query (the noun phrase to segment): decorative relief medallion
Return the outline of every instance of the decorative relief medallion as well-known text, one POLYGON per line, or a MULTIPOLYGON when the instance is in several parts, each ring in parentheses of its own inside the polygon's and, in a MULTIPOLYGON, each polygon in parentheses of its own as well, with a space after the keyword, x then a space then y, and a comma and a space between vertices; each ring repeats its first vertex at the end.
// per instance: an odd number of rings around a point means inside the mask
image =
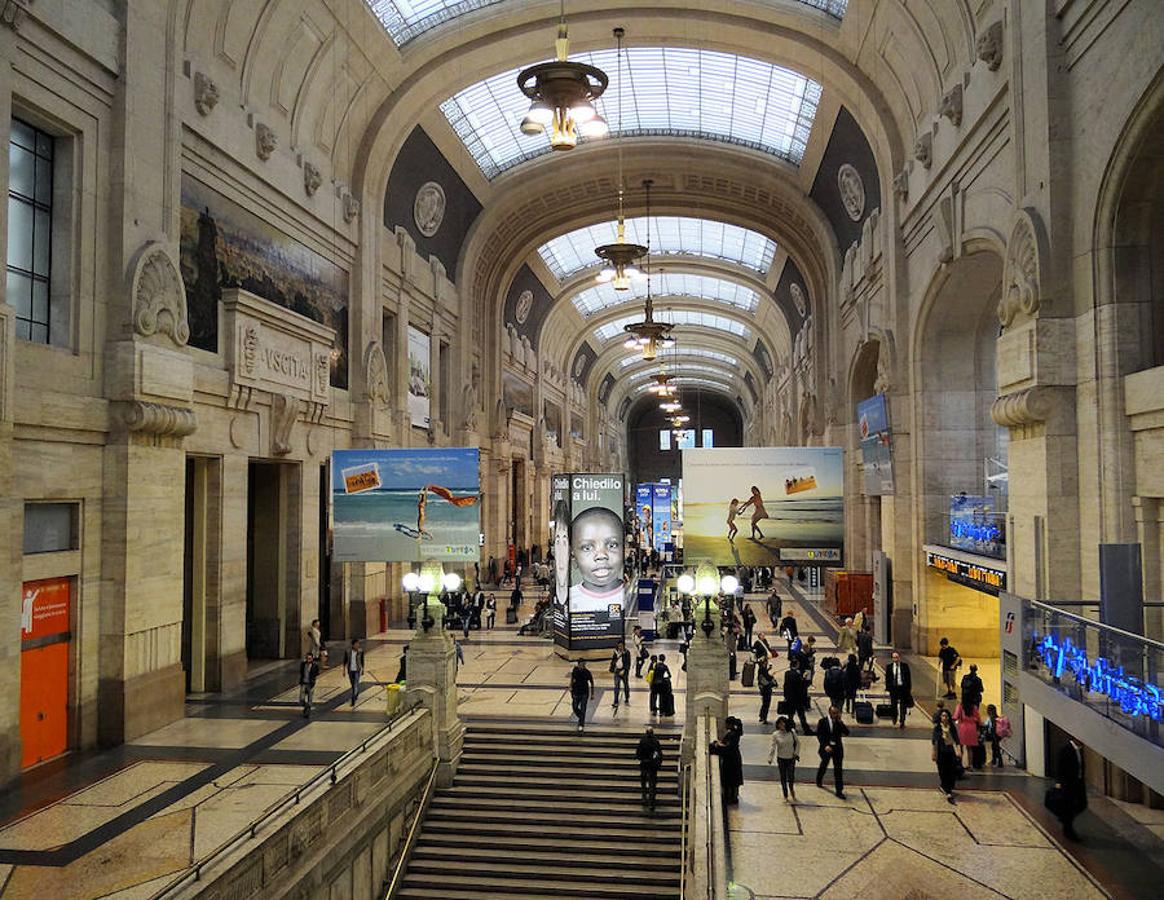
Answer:
POLYGON ((256 146, 256 153, 259 158, 264 161, 269 159, 278 145, 278 139, 276 134, 271 127, 263 123, 258 123, 255 128, 256 146))
POLYGON ((1024 209, 1017 212, 1007 247, 1003 273, 1003 290, 998 309, 999 320, 1003 326, 1009 326, 1020 314, 1030 318, 1038 313, 1042 302, 1041 289, 1041 260, 1045 258, 1044 241, 1041 222, 1033 210, 1024 209))
POLYGON ((978 59, 986 63, 987 67, 990 71, 996 71, 1000 67, 1003 54, 1003 25, 1001 20, 993 23, 976 38, 976 51, 978 59))
POLYGON ((364 361, 367 381, 367 395, 369 400, 378 405, 385 406, 389 403, 388 373, 385 354, 379 341, 371 341, 366 348, 364 361))
POLYGON ((178 270, 169 252, 163 244, 154 242, 145 246, 140 253, 133 270, 130 288, 134 306, 134 326, 137 334, 148 337, 157 333, 169 336, 177 347, 185 346, 189 338, 185 289, 178 270))
POLYGON ((349 191, 345 190, 342 195, 342 202, 343 216, 345 223, 350 223, 359 215, 360 209, 360 201, 353 195, 349 191))
POLYGON ((866 205, 866 194, 862 178, 856 169, 850 163, 844 163, 839 167, 837 175, 838 186, 842 202, 848 216, 854 221, 860 221, 866 205))
POLYGON ((446 208, 446 195, 440 184, 434 181, 429 181, 422 185, 417 192, 414 203, 414 221, 420 233, 426 237, 433 237, 437 232, 442 224, 446 208))
POLYGON ((797 283, 793 282, 789 287, 791 298, 798 312, 802 318, 806 316, 807 312, 807 302, 802 287, 797 283))
POLYGON ((518 324, 524 324, 528 318, 532 307, 534 298, 532 291, 527 289, 522 291, 519 295, 516 303, 515 312, 515 318, 518 324))
POLYGON ((194 100, 196 109, 200 115, 207 116, 217 104, 219 97, 219 91, 215 82, 208 76, 201 72, 196 72, 193 79, 194 91, 194 100))
POLYGON ((310 197, 314 195, 322 183, 322 176, 318 166, 306 160, 303 165, 304 187, 306 195, 310 197))
POLYGON ((585 367, 586 361, 586 357, 580 354, 576 358, 573 370, 573 378, 580 378, 585 367))

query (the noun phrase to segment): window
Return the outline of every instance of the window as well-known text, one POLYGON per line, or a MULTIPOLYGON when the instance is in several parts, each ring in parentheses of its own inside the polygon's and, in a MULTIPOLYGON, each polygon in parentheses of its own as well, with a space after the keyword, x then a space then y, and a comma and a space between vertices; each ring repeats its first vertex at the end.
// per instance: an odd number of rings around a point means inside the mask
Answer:
POLYGON ((382 320, 382 347, 385 358, 388 377, 388 385, 389 395, 395 403, 396 391, 396 383, 397 367, 396 363, 397 335, 396 316, 384 308, 382 320))
POLYGON ((7 302, 16 309, 16 334, 18 338, 40 344, 50 344, 50 290, 54 140, 52 136, 18 119, 12 119, 9 154, 9 173, 7 273, 7 302))
POLYGON ((662 451, 669 451, 671 448, 671 431, 668 429, 661 429, 659 432, 659 449, 662 451))
POLYGON ((451 354, 449 344, 442 341, 439 346, 439 418, 446 430, 450 430, 450 400, 453 389, 451 367, 451 354))
POLYGON ((705 448, 714 448, 713 429, 702 429, 702 446, 705 448))
POLYGON ((24 509, 23 553, 30 554, 75 550, 79 548, 78 537, 79 503, 45 503, 26 503, 24 509))
MULTIPOLYGON (((653 297, 688 297, 712 300, 736 309, 753 312, 759 307, 759 296, 754 290, 723 278, 712 276, 664 272, 650 277, 653 297)), ((628 291, 617 291, 611 283, 597 284, 583 290, 573 298, 573 304, 584 317, 616 306, 644 298, 647 292, 646 279, 634 279, 628 291)))

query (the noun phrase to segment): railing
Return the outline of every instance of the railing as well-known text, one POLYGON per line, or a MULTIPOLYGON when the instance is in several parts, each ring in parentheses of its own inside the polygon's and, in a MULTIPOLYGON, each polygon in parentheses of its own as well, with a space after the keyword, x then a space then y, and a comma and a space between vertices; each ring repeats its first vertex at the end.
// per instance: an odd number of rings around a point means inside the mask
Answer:
POLYGON ((692 844, 692 868, 690 880, 684 884, 685 896, 695 900, 727 900, 727 891, 725 813, 722 800, 719 766, 708 750, 715 736, 716 720, 714 716, 702 715, 696 720, 691 805, 689 816, 694 819, 689 839, 692 844), (696 855, 704 862, 702 870, 694 865, 696 855))
POLYGON ((340 757, 306 783, 291 790, 268 806, 248 825, 236 833, 202 860, 197 861, 192 868, 182 873, 151 896, 151 900, 161 900, 175 896, 176 892, 190 883, 200 881, 205 870, 243 842, 257 838, 260 830, 271 825, 283 811, 300 803, 303 797, 321 787, 326 791, 337 783, 341 769, 346 769, 358 758, 364 755, 369 747, 391 732, 398 722, 422 705, 417 702, 391 716, 384 726, 340 757))
POLYGON ((679 899, 683 900, 686 896, 687 878, 688 869, 694 865, 694 856, 689 851, 688 847, 690 827, 689 822, 691 811, 690 795, 693 790, 692 769, 691 764, 683 765, 681 758, 677 766, 681 801, 681 865, 679 899))
POLYGON ((1024 665, 1028 673, 1135 734, 1160 746, 1164 745, 1164 644, 1037 601, 1024 600, 1024 665))
POLYGON ((407 836, 401 847, 398 859, 391 879, 388 884, 384 894, 385 900, 394 897, 399 887, 400 880, 404 872, 412 851, 420 824, 428 807, 435 782, 439 763, 435 761, 418 805, 417 810, 407 836))

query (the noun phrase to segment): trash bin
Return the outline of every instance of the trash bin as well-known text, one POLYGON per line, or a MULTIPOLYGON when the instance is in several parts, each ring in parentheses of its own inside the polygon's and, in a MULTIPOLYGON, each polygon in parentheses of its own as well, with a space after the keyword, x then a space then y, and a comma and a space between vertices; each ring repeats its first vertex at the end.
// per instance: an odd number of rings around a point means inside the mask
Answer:
POLYGON ((388 630, 388 602, 387 598, 381 598, 379 601, 379 630, 381 634, 388 630))
POLYGON ((387 686, 386 693, 386 713, 390 717, 396 714, 401 706, 403 694, 405 687, 404 683, 392 683, 387 686))

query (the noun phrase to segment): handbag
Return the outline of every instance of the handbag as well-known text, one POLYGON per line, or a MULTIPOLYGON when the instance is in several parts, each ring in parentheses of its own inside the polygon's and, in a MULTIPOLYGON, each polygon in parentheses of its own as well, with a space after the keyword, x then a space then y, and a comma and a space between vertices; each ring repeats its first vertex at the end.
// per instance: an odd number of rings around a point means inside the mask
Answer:
POLYGON ((787 700, 779 700, 777 703, 777 715, 791 715, 793 712, 791 705, 787 700))
POLYGON ((1044 801, 1044 806, 1054 815, 1058 818, 1062 817, 1067 808, 1067 799, 1062 788, 1052 787, 1045 792, 1044 801))

